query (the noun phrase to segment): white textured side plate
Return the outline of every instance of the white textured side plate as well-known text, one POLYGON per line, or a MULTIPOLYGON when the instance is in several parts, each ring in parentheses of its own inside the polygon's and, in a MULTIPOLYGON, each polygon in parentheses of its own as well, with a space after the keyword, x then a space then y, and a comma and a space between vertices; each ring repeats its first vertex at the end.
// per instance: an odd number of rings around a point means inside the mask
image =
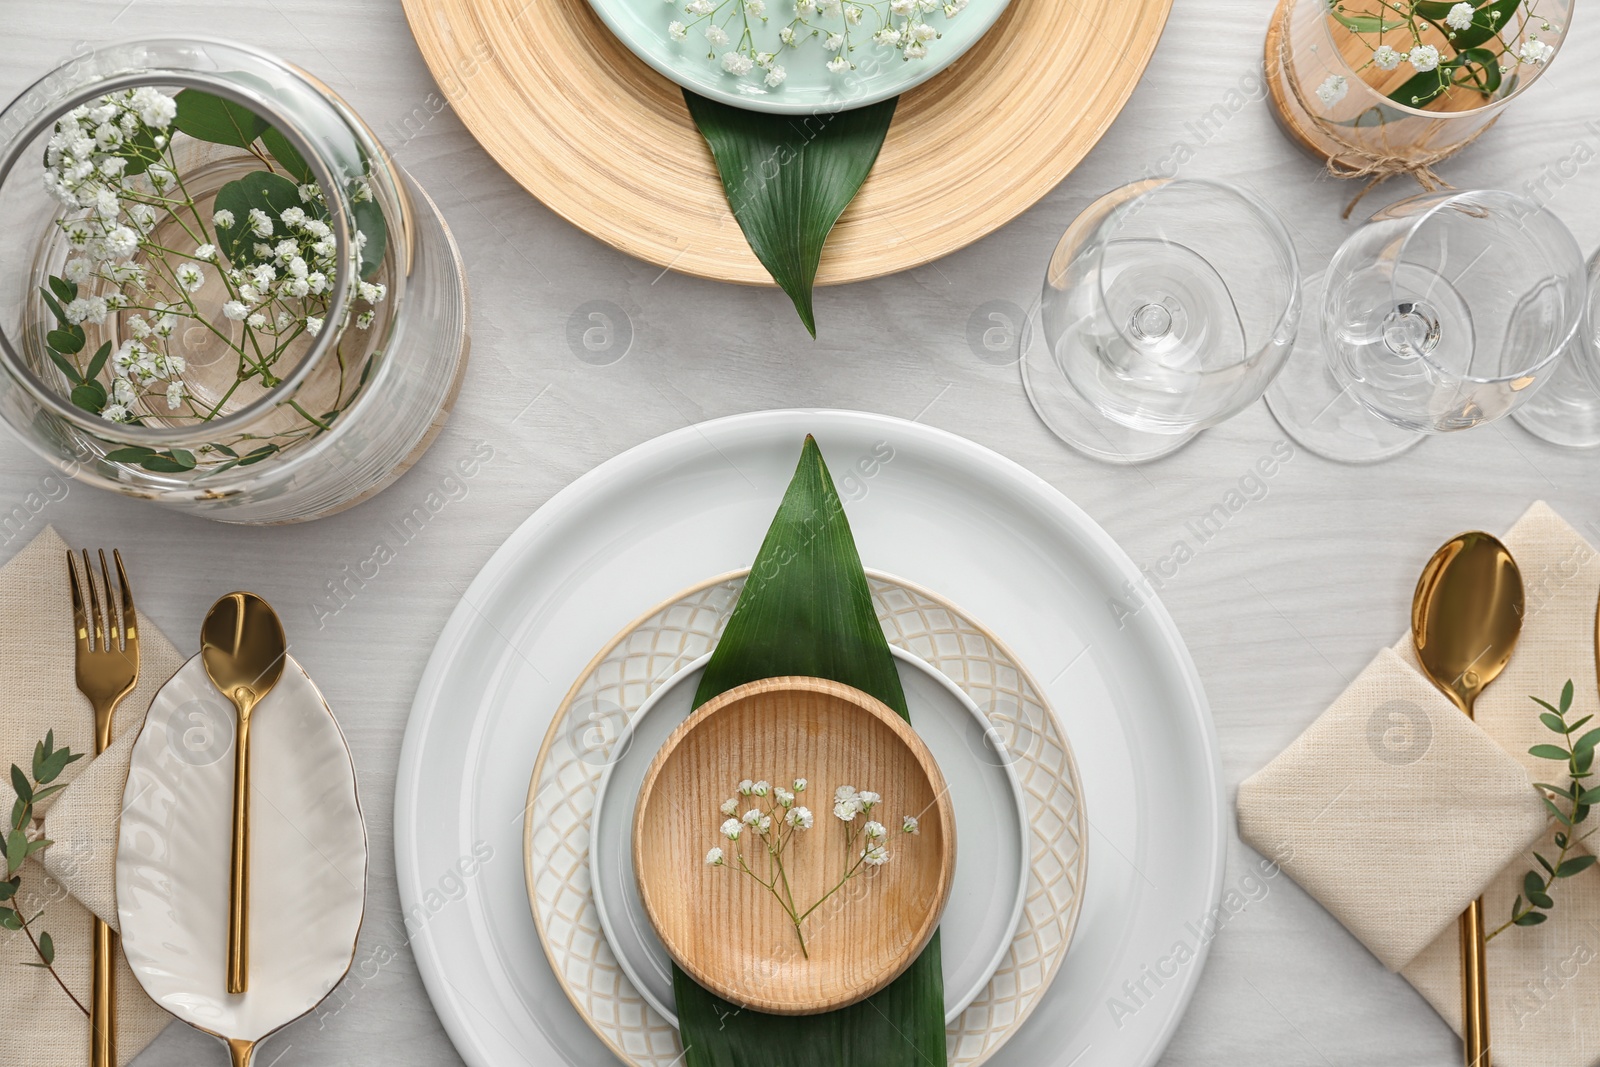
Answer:
POLYGON ((254 711, 251 723, 252 830, 249 993, 229 996, 225 989, 235 710, 211 685, 198 655, 187 662, 157 694, 133 751, 124 798, 117 863, 117 899, 123 946, 133 972, 152 999, 181 1020, 218 1036, 257 1041, 316 1007, 342 979, 351 965, 364 910, 367 844, 350 753, 330 710, 308 675, 291 657, 279 683, 254 711))
MULTIPOLYGON (((1010 755, 996 729, 964 692, 919 657, 892 647, 915 731, 932 753, 948 785, 957 828, 954 884, 939 924, 948 1024, 955 1023, 984 989, 1012 949, 1029 881, 1029 828, 1026 807, 1010 755)), ((665 681, 640 708, 616 743, 597 789, 590 825, 589 865, 596 916, 620 966, 638 992, 670 1025, 676 1027, 670 956, 650 922, 640 894, 632 858, 632 829, 639 791, 653 759, 672 732, 689 717, 708 654, 665 681)), ((824 810, 828 789, 808 802, 824 810)), ((707 838, 714 838, 715 822, 707 824, 707 838)))

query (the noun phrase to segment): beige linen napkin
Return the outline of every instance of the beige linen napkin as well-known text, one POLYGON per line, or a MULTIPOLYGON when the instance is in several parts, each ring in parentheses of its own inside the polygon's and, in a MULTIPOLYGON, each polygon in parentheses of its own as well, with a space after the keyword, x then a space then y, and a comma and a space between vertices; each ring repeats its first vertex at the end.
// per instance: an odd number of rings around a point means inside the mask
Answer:
MULTIPOLYGON (((1530 694, 1555 702, 1568 677, 1575 684, 1574 717, 1599 712, 1593 640, 1600 556, 1542 501, 1533 505, 1504 538, 1523 571, 1527 605, 1522 638, 1507 670, 1478 699, 1474 725, 1420 674, 1408 634, 1378 656, 1321 717, 1278 758, 1238 787, 1239 828, 1242 839, 1278 862, 1390 968, 1404 975, 1459 1034, 1461 1024, 1459 958, 1455 918, 1468 900, 1483 894, 1490 930, 1506 922, 1535 848, 1552 859, 1557 851, 1531 781, 1562 780, 1563 766, 1527 755, 1528 747, 1554 739, 1539 721, 1530 694)), ((1537 927, 1512 927, 1491 940, 1488 951, 1492 1054, 1499 1067, 1592 1067, 1600 1062, 1600 866, 1557 883, 1549 921, 1537 927)))
MULTIPOLYGON (((117 821, 132 743, 154 694, 184 661, 170 643, 146 618, 140 617, 141 669, 139 686, 121 703, 112 726, 120 737, 100 758, 93 758, 93 712, 75 685, 71 606, 65 559, 67 545, 48 527, 0 570, 0 773, 0 809, 8 818, 14 797, 8 774, 11 763, 29 768, 34 744, 53 729, 56 744, 90 755, 70 765, 60 779, 71 785, 42 805, 46 835, 55 843, 43 853, 44 867, 32 859, 23 868, 23 894, 30 912, 45 908, 38 926, 50 932, 57 948, 56 972, 87 1007, 90 963, 90 908, 116 925, 114 877, 117 821)), ((0 931, 0 1003, 6 1004, 5 1039, 0 1042, 0 1067, 82 1067, 88 1056, 88 1022, 46 971, 22 965, 37 958, 22 932, 0 931)), ((145 994, 119 954, 117 978, 119 1063, 127 1064, 171 1021, 145 994)), ((132 559, 130 579, 137 599, 141 575, 132 559)))

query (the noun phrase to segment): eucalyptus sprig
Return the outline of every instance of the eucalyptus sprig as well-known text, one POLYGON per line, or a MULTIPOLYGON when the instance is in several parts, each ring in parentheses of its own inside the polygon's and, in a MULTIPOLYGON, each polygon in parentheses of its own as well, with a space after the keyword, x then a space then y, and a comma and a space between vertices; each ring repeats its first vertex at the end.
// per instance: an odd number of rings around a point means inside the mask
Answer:
POLYGON ((1594 716, 1588 715, 1568 722, 1574 691, 1573 681, 1568 680, 1562 691, 1558 707, 1536 697, 1529 698, 1544 709, 1539 716, 1542 723, 1561 738, 1561 744, 1538 744, 1529 749, 1531 756, 1566 763, 1569 781, 1566 787, 1541 782, 1535 785, 1547 810, 1562 828, 1552 836, 1559 851, 1553 863, 1536 851, 1533 856, 1543 870, 1529 870, 1524 876, 1523 891, 1514 902, 1510 919, 1485 937, 1489 940, 1511 926, 1533 926, 1545 922, 1555 903, 1550 891, 1557 880, 1573 877, 1597 863, 1594 855, 1585 854, 1572 855, 1578 845, 1594 833, 1593 829, 1578 837, 1576 828, 1587 820, 1592 805, 1600 801, 1600 786, 1585 785, 1592 776, 1596 748, 1600 743, 1600 726, 1579 734, 1594 716))
POLYGON ((66 985, 54 968, 55 950, 51 934, 33 927, 43 914, 42 908, 30 917, 21 896, 21 869, 26 859, 44 851, 53 843, 42 836, 30 838, 28 831, 33 828, 35 805, 65 788, 65 784, 53 784, 68 765, 82 758, 82 754, 54 746, 53 731, 48 731, 44 740, 35 744, 30 775, 16 764, 11 765, 10 776, 16 795, 7 832, 0 836, 0 856, 4 861, 7 876, 0 883, 0 928, 25 933, 39 960, 23 964, 48 970, 62 990, 87 1017, 88 1011, 66 985))

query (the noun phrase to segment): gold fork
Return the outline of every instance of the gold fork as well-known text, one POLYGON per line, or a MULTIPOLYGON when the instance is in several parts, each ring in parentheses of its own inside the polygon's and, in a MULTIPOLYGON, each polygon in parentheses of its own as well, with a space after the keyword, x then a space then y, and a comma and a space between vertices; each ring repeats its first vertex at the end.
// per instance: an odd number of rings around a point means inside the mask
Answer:
MULTIPOLYGON (((103 549, 98 551, 102 580, 97 590, 88 549, 82 551, 84 576, 81 585, 72 551, 67 552, 76 642, 76 684, 94 708, 95 720, 95 750, 98 755, 113 741, 112 720, 119 702, 133 690, 139 677, 140 656, 134 601, 119 551, 113 550, 121 596, 120 619, 113 596, 110 572, 103 549)), ((92 942, 90 1067, 116 1067, 114 971, 116 936, 106 923, 94 917, 92 942)))

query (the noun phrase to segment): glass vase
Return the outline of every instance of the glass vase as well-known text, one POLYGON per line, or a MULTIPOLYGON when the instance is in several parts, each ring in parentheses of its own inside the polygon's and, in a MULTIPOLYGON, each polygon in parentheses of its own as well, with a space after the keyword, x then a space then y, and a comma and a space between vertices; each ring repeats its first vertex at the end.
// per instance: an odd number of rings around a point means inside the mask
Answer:
POLYGON ((345 102, 307 73, 245 46, 206 40, 131 41, 87 53, 46 75, 0 113, 0 419, 36 453, 84 482, 222 521, 255 524, 302 522, 350 507, 392 483, 434 441, 457 393, 468 356, 468 302, 460 256, 438 210, 345 102))
POLYGON ((1551 65, 1565 37, 1573 0, 1477 0, 1467 5, 1441 0, 1280 0, 1267 33, 1264 61, 1271 106, 1285 134, 1340 176, 1375 179, 1411 173, 1429 190, 1441 184, 1431 167, 1469 144, 1551 65))

